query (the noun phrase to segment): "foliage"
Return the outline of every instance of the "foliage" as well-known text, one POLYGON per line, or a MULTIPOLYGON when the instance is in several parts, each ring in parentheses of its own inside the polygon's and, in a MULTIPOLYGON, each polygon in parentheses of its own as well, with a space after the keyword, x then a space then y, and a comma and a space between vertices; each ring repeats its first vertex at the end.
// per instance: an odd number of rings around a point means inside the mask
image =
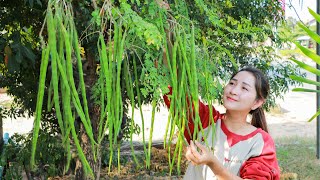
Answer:
POLYGON ((19 110, 20 111, 20 115, 25 115, 24 111, 25 112, 30 116, 32 116, 35 109, 36 95, 37 89, 33 88, 37 85, 36 81, 38 80, 37 68, 31 66, 27 66, 25 67, 20 67, 20 69, 18 72, 16 71, 12 73, 8 73, 6 68, 1 69, 6 73, 2 76, 0 76, 1 86, 2 87, 7 87, 7 93, 12 96, 14 97, 13 102, 10 108, 11 109, 10 113, 14 118, 16 114, 12 112, 19 110))
POLYGON ((30 117, 35 110, 36 94, 37 90, 33 87, 37 87, 40 60, 39 43, 39 39, 38 35, 42 26, 43 14, 44 9, 40 0, 37 0, 37 4, 32 1, 28 1, 28 4, 20 1, 10 1, 2 0, 0 8, 0 66, 0 87, 7 87, 7 93, 14 96, 14 106, 10 109, 17 108, 21 109, 21 114, 25 114, 22 112, 27 112, 30 117))
MULTIPOLYGON (((319 65, 320 63, 319 58, 320 60, 320 56, 318 55, 313 51, 300 45, 299 43, 295 42, 296 46, 304 53, 304 55, 308 57, 317 64, 319 65)), ((310 72, 315 75, 318 76, 320 75, 320 70, 310 65, 306 64, 305 63, 294 58, 291 58, 292 61, 296 63, 299 67, 310 72)), ((297 75, 293 75, 289 77, 293 78, 292 79, 302 83, 306 83, 309 84, 314 85, 319 88, 320 84, 320 83, 316 81, 309 79, 297 75)), ((311 30, 307 27, 301 23, 298 23, 299 26, 314 40, 319 44, 320 42, 320 36, 315 32, 311 30)), ((319 90, 303 88, 294 88, 293 91, 302 92, 314 92, 319 93, 319 90)), ((312 10, 309 7, 309 11, 312 16, 319 22, 320 22, 320 15, 316 13, 312 10)), ((320 115, 320 109, 308 120, 311 121, 319 115, 320 115)))
MULTIPOLYGON (((230 66, 228 59, 234 59, 237 63, 245 65, 246 61, 254 56, 263 56, 269 53, 265 47, 259 49, 258 46, 249 47, 248 43, 256 42, 264 42, 269 36, 280 45, 281 39, 271 25, 276 25, 282 18, 281 10, 278 1, 267 1, 263 3, 259 1, 215 1, 211 2, 197 1, 195 9, 192 1, 169 3, 170 9, 167 19, 172 15, 180 21, 185 21, 188 17, 195 22, 197 35, 195 40, 202 41, 205 47, 198 47, 201 49, 209 47, 208 55, 215 62, 222 60, 218 70, 214 70, 212 76, 227 77, 230 73, 236 71, 235 66, 230 66), (261 7, 256 5, 262 3, 261 7), (245 11, 240 7, 245 7, 245 11)), ((150 67, 142 66, 148 62, 152 62, 159 57, 155 54, 149 54, 152 51, 146 50, 153 47, 148 44, 160 47, 157 32, 160 32, 153 27, 159 27, 160 22, 157 13, 157 5, 154 1, 147 5, 144 1, 130 4, 122 3, 119 9, 114 10, 114 15, 122 13, 127 21, 127 26, 132 28, 132 38, 129 37, 126 47, 134 53, 138 53, 143 60, 138 66, 138 74, 144 74, 143 72, 151 71, 150 67), (144 55, 143 51, 139 53, 139 48, 144 49, 148 54, 144 55), (136 25, 146 24, 141 27, 136 25), (149 37, 150 34, 155 37, 149 37)), ((34 1, 30 1, 28 5, 22 3, 18 3, 21 14, 10 15, 14 7, 9 3, 3 6, 11 11, 6 12, 2 11, 2 27, 9 25, 14 27, 12 22, 19 22, 20 29, 25 29, 32 25, 30 37, 34 37, 34 42, 39 42, 36 36, 40 30, 43 16, 38 14, 45 8, 45 2, 34 1)), ((98 25, 91 20, 98 16, 91 14, 94 10, 90 3, 85 1, 79 1, 78 3, 74 2, 75 18, 78 31, 81 35, 80 39, 87 52, 97 54, 92 45, 97 40, 98 34, 90 34, 98 29, 98 25)), ((151 81, 147 80, 143 84, 148 88, 154 82, 163 82, 156 79, 151 81)), ((26 72, 32 72, 40 66, 36 66, 34 69, 21 72, 17 72, 17 74, 29 74, 26 72)), ((5 84, 14 86, 15 75, 11 81, 5 84)), ((23 80, 22 82, 35 82, 38 80, 34 79, 23 80)), ((142 96, 145 102, 150 102, 150 98, 142 96)), ((25 97, 26 94, 18 93, 16 97, 25 97)), ((20 88, 22 92, 28 92, 29 96, 35 92, 24 91, 20 88)), ((11 92, 9 87, 9 93, 16 93, 15 89, 11 92)), ((102 5, 99 0, 97 6, 102 5)), ((147 77, 153 78, 155 76, 152 75, 147 77)), ((161 86, 165 89, 164 82, 161 86)), ((171 26, 165 22, 167 27, 171 26)), ((148 90, 143 93, 148 94, 148 90)), ((24 104, 30 106, 27 102, 24 104)), ((269 58, 274 58, 274 55, 269 58)), ((22 100, 28 98, 21 98, 22 100)))
MULTIPOLYGON (((16 29, 16 27, 21 27, 21 28, 25 27, 28 28, 32 27, 36 31, 34 32, 39 32, 42 26, 43 17, 43 11, 45 6, 42 5, 46 3, 47 2, 43 0, 36 0, 37 2, 35 3, 31 0, 26 1, 22 2, 18 0, 6 1, 8 0, 2 0, 1 2, 0 13, 0 27, 3 28, 5 27, 10 28, 16 29), (14 14, 14 16, 11 15, 14 14)), ((38 34, 34 34, 33 38, 36 39, 37 35, 38 34)), ((3 31, 4 29, 0 30, 3 31)))
MULTIPOLYGON (((213 64, 218 64, 217 68, 211 65, 208 66, 212 69, 212 77, 216 77, 212 83, 217 85, 213 89, 217 90, 210 94, 220 101, 223 87, 216 82, 224 83, 227 82, 229 77, 239 68, 247 66, 256 66, 268 74, 274 70, 279 75, 280 79, 270 77, 271 91, 269 102, 266 107, 268 110, 274 103, 275 97, 282 97, 283 93, 287 92, 289 85, 298 85, 295 81, 290 80, 288 77, 295 68, 292 63, 287 62, 283 65, 279 57, 274 53, 276 48, 282 47, 282 44, 291 39, 283 33, 283 15, 279 1, 266 1, 264 5, 261 1, 218 1, 210 2, 196 1, 197 8, 193 8, 193 3, 187 0, 187 15, 195 22, 197 35, 196 38, 199 43, 199 49, 208 49, 207 52, 199 53, 202 60, 204 55, 210 56, 213 64), (271 41, 270 45, 266 44, 266 41, 271 41), (286 64, 289 68, 286 72, 286 64), (256 4, 262 3, 260 6, 256 4), (232 62, 236 62, 237 66, 232 62)), ((198 74, 200 87, 203 87, 203 80, 201 80, 201 72, 205 67, 200 62, 196 68, 200 70, 198 74)), ((173 12, 179 12, 184 11, 184 9, 177 5, 173 12)), ((205 97, 202 90, 200 91, 200 96, 205 97)), ((295 73, 302 75, 301 71, 295 73)))
MULTIPOLYGON (((211 2, 197 1, 196 5, 199 8, 194 8, 193 2, 189 1, 184 2, 170 3, 170 13, 178 19, 183 20, 188 15, 196 23, 197 40, 202 42, 211 49, 208 56, 226 60, 222 61, 221 67, 227 67, 212 75, 224 77, 231 72, 229 65, 225 66, 227 59, 235 58, 238 63, 242 64, 246 61, 248 57, 242 55, 250 55, 252 52, 269 53, 262 50, 255 51, 256 47, 248 47, 247 44, 251 42, 264 42, 268 36, 276 41, 281 42, 281 38, 277 37, 272 37, 278 35, 269 24, 276 25, 282 18, 281 10, 278 1, 267 1, 263 3, 259 1, 215 1, 211 2), (245 6, 246 12, 241 8, 245 6), (256 5, 262 3, 261 7, 256 5)), ((127 48, 137 52, 137 47, 149 49, 148 43, 159 46, 157 31, 152 24, 159 25, 159 20, 157 17, 157 5, 154 1, 146 6, 146 1, 133 3, 129 6, 124 3, 114 12, 123 13, 128 21, 128 26, 132 27, 133 35, 137 35, 138 38, 129 38, 131 43, 127 44, 127 48), (149 34, 155 37, 149 39, 149 34), (144 26, 136 26, 146 23, 144 26)), ((20 27, 20 31, 30 29, 25 33, 30 34, 26 39, 30 40, 33 36, 33 44, 39 44, 36 36, 39 32, 44 18, 42 13, 46 3, 39 1, 28 1, 27 5, 23 3, 12 3, 12 1, 4 1, 3 8, 5 7, 7 11, 1 10, 1 27, 20 27), (14 16, 11 15, 13 11, 15 12, 14 16), (16 12, 21 12, 19 15, 16 12), (18 9, 21 11, 14 11, 18 9)), ((84 36, 79 37, 86 48, 96 41, 98 36, 89 32, 97 31, 97 24, 92 22, 96 15, 91 15, 93 8, 88 1, 79 1, 78 3, 74 2, 75 17, 78 33, 84 36)), ((145 56, 144 60, 148 63, 148 59, 152 60, 157 57, 153 56, 145 56)), ((27 82, 37 82, 32 79, 27 82)), ((18 74, 27 74, 25 71, 18 74)), ((101 6, 101 1, 96 2, 101 6)), ((26 70, 28 73, 33 71, 26 70)))
POLYGON ((21 175, 24 170, 27 174, 27 176, 32 178, 39 177, 44 178, 53 177, 58 175, 62 175, 64 170, 65 154, 66 154, 65 149, 62 144, 57 125, 53 123, 55 118, 49 114, 43 116, 44 120, 42 123, 42 128, 39 134, 39 141, 42 145, 38 148, 37 153, 37 166, 36 170, 32 172, 29 163, 31 154, 30 150, 32 143, 32 132, 24 135, 15 134, 9 139, 9 143, 5 146, 4 151, 4 156, 7 161, 5 179, 22 179, 21 175))
POLYGON ((1 106, 0 107, 0 119, 2 119, 6 118, 7 110, 8 109, 6 109, 1 106))

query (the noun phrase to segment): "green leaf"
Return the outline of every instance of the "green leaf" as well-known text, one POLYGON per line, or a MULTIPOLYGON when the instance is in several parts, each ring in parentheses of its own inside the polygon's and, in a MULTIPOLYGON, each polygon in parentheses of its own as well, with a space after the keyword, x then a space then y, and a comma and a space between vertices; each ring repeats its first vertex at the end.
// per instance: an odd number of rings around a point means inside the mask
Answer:
POLYGON ((320 82, 315 81, 308 79, 298 76, 294 75, 290 75, 289 77, 293 80, 295 80, 303 83, 314 84, 312 85, 320 86, 320 82))
POLYGON ((297 65, 306 70, 310 72, 319 76, 320 76, 320 70, 317 69, 298 60, 291 58, 289 59, 293 61, 297 64, 297 65))
POLYGON ((5 39, 1 37, 0 38, 0 51, 4 51, 3 50, 7 44, 6 43, 6 39, 5 39))
POLYGON ((20 46, 20 42, 15 41, 15 43, 14 41, 11 45, 12 50, 14 51, 18 51, 18 50, 20 46))
POLYGON ((33 65, 35 62, 36 56, 32 51, 31 49, 25 46, 20 47, 22 48, 22 55, 32 61, 33 65))
POLYGON ((320 93, 320 90, 311 89, 303 88, 295 88, 291 91, 296 92, 313 92, 320 93))
POLYGON ((320 109, 307 121, 310 122, 315 118, 320 115, 320 109))
POLYGON ((33 0, 29 0, 29 4, 32 9, 33 6, 33 2, 34 4, 33 0))
POLYGON ((91 13, 92 17, 91 21, 94 22, 95 22, 99 27, 101 23, 100 10, 101 9, 97 9, 95 10, 91 13))
POLYGON ((232 8, 233 6, 232 2, 229 0, 227 0, 226 3, 226 7, 228 8, 232 8))
POLYGON ((312 9, 308 8, 309 9, 309 13, 319 22, 320 22, 320 15, 313 11, 312 9))
POLYGON ((311 30, 307 27, 301 23, 299 22, 298 21, 298 26, 304 30, 306 32, 307 32, 310 37, 318 43, 320 43, 320 36, 315 32, 311 30))
POLYGON ((20 67, 18 63, 17 64, 16 56, 11 56, 10 58, 9 56, 8 63, 8 69, 9 73, 14 73, 15 71, 19 71, 20 69, 20 67))
POLYGON ((37 4, 41 6, 39 7, 42 7, 42 2, 39 0, 37 0, 37 4))
POLYGON ((312 59, 312 60, 318 64, 320 64, 320 56, 319 56, 315 53, 310 50, 311 49, 306 48, 299 44, 300 43, 295 42, 296 46, 298 46, 299 49, 307 56, 312 59))
POLYGON ((12 56, 15 56, 15 59, 19 65, 22 61, 22 57, 23 59, 22 55, 21 50, 19 47, 15 55, 12 56))

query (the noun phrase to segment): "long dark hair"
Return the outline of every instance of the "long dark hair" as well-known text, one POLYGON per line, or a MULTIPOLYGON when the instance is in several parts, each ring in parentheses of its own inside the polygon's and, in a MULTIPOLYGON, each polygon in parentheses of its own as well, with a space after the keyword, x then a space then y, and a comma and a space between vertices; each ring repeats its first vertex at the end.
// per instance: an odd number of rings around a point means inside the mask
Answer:
MULTIPOLYGON (((256 99, 260 99, 264 100, 267 98, 269 91, 269 83, 267 79, 263 73, 259 70, 255 68, 251 67, 247 67, 242 69, 232 76, 231 79, 238 73, 242 71, 246 71, 251 73, 255 78, 255 86, 257 94, 257 95, 256 99)), ((264 112, 263 108, 261 106, 254 110, 249 111, 251 112, 249 113, 253 115, 252 116, 251 125, 256 126, 254 127, 260 128, 265 131, 268 132, 268 129, 264 112)))

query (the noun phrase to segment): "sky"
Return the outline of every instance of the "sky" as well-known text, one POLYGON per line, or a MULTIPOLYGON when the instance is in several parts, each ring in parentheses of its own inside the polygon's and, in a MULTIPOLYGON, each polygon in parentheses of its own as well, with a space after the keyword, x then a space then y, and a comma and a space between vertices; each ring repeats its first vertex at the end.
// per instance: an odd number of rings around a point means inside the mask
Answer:
POLYGON ((286 5, 285 10, 285 14, 286 18, 291 17, 289 16, 293 17, 298 20, 298 17, 299 16, 302 21, 307 21, 313 19, 308 10, 308 7, 312 9, 312 10, 316 12, 316 10, 317 0, 285 0, 286 5), (297 11, 298 16, 297 16, 293 8, 290 8, 290 2, 295 9, 297 11))

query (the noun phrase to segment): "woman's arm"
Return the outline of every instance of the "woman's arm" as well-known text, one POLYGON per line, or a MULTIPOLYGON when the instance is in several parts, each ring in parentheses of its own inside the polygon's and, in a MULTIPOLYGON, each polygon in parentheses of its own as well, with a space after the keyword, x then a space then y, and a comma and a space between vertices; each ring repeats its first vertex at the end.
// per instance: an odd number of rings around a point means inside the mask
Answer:
MULTIPOLYGON (((210 110, 208 105, 206 105, 199 100, 199 115, 202 126, 202 128, 206 128, 211 124, 210 117, 210 110)), ((184 133, 185 137, 188 143, 192 138, 194 130, 194 124, 193 120, 195 115, 189 111, 187 116, 188 118, 188 122, 187 127, 184 133)), ((169 109, 171 104, 170 97, 169 99, 168 95, 172 95, 172 87, 169 86, 169 88, 170 92, 167 94, 163 96, 165 104, 169 109)), ((212 111, 212 115, 215 123, 220 117, 221 119, 221 114, 212 106, 210 106, 212 111)), ((194 109, 194 107, 192 104, 192 109, 194 109)))
POLYGON ((266 180, 271 179, 280 180, 280 173, 275 153, 275 149, 273 146, 273 142, 271 138, 269 141, 265 142, 266 146, 264 152, 259 156, 250 158, 244 163, 240 170, 240 177, 233 174, 224 167, 214 155, 212 151, 208 150, 205 146, 197 142, 195 144, 191 141, 186 153, 186 158, 191 161, 192 165, 207 165, 213 172, 219 180, 222 179, 228 180, 231 179, 235 180, 246 179, 253 179, 266 180), (200 153, 196 150, 197 146, 200 150, 200 153))
POLYGON ((240 176, 244 178, 257 179, 273 179, 277 180, 280 179, 280 171, 276 155, 276 150, 273 139, 271 137, 268 133, 263 133, 263 148, 261 153, 257 156, 249 158, 248 160, 243 163, 240 169, 240 176))
POLYGON ((205 146, 196 141, 195 144, 191 140, 190 142, 190 146, 187 148, 186 157, 193 165, 207 165, 213 172, 217 178, 217 179, 222 180, 231 180, 229 179, 236 180, 241 180, 242 178, 237 176, 233 174, 224 167, 218 160, 214 155, 212 151, 208 150, 205 146), (201 152, 199 153, 196 148, 197 147, 199 148, 201 152))

